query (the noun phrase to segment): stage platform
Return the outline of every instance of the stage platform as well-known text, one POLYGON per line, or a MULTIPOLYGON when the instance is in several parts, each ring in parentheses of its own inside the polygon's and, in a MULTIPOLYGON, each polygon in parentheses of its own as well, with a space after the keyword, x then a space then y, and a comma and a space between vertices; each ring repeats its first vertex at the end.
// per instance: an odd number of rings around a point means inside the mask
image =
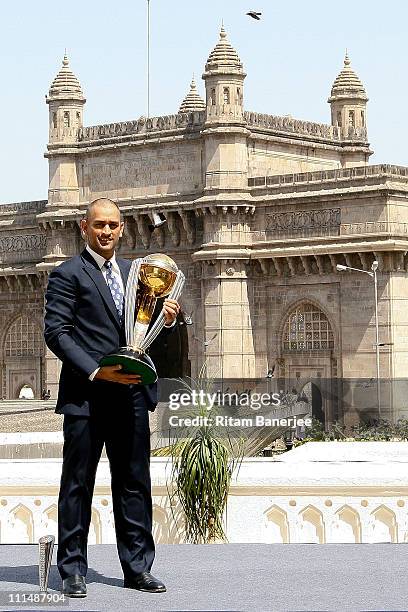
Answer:
MULTIPOLYGON (((121 570, 114 545, 89 546, 88 596, 84 599, 71 599, 68 606, 4 605, 6 592, 38 592, 37 546, 33 545, 5 545, 0 545, 0 587, 2 602, 1 610, 14 610, 121 611, 253 611, 258 612, 339 610, 343 611, 408 610, 408 547, 403 544, 328 544, 324 546, 309 544, 236 544, 197 546, 191 545, 158 545, 153 572, 166 583, 168 591, 163 594, 146 594, 122 588, 121 570)), ((50 592, 57 592, 61 586, 54 559, 50 580, 50 592)))

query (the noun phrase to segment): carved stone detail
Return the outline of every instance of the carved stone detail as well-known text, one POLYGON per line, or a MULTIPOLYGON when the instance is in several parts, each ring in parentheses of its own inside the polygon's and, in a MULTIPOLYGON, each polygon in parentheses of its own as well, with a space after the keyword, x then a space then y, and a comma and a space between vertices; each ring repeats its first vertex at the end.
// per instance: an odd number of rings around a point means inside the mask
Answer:
MULTIPOLYGON (((264 128, 280 132, 299 134, 314 137, 319 137, 333 141, 338 141, 342 139, 341 127, 299 120, 286 116, 277 116, 246 111, 244 117, 249 128, 264 128)), ((367 131, 365 127, 350 127, 347 134, 347 139, 363 141, 367 141, 367 131)))
POLYGON ((205 118, 205 111, 195 111, 195 112, 149 118, 141 117, 137 120, 100 125, 80 128, 78 132, 78 138, 79 142, 108 139, 140 134, 145 134, 148 132, 160 132, 194 126, 198 128, 203 126, 205 118))
POLYGON ((330 209, 293 211, 269 213, 266 214, 266 231, 280 234, 292 234, 298 232, 306 232, 309 236, 312 231, 319 233, 329 228, 333 229, 335 228, 339 230, 340 226, 340 208, 334 208, 330 209))
POLYGON ((301 260, 304 270, 304 271, 307 276, 311 274, 312 272, 311 267, 309 262, 309 258, 305 256, 301 256, 301 260))
POLYGON ((259 259, 259 263, 261 270, 262 274, 266 276, 269 274, 270 268, 270 260, 266 259, 259 259))
POLYGON ((122 239, 129 249, 134 249, 136 244, 136 234, 135 221, 133 217, 127 216, 124 220, 124 228, 123 235, 122 239))
POLYGON ((182 221, 183 227, 186 233, 188 242, 190 244, 194 244, 196 238, 195 231, 195 225, 193 213, 192 211, 180 211, 180 216, 182 221))
POLYGON ((0 253, 5 253, 19 251, 29 251, 45 249, 46 243, 46 237, 42 234, 24 234, 20 235, 0 236, 0 253))
POLYGON ((286 257, 289 268, 291 277, 296 275, 296 258, 292 257, 286 257))
POLYGON ((151 235, 150 231, 148 227, 148 221, 146 215, 135 215, 135 219, 137 226, 138 232, 141 238, 144 247, 147 249, 149 248, 151 240, 151 235))
POLYGON ((368 271, 370 268, 370 264, 368 256, 369 255, 365 252, 359 252, 358 254, 361 264, 362 269, 366 271, 368 271))
POLYGON ((38 214, 44 211, 46 207, 47 202, 45 199, 40 201, 34 201, 22 202, 7 204, 2 204, 0 208, 0 214, 21 213, 28 213, 32 212, 38 214))
POLYGON ((284 270, 283 263, 281 258, 272 258, 277 274, 280 277, 284 275, 284 270))
POLYGON ((178 223, 177 214, 173 212, 166 213, 167 225, 172 243, 175 247, 180 245, 180 229, 178 223))
POLYGON ((157 228, 156 227, 152 233, 152 236, 156 241, 159 247, 162 248, 165 246, 166 234, 163 226, 160 227, 157 228))

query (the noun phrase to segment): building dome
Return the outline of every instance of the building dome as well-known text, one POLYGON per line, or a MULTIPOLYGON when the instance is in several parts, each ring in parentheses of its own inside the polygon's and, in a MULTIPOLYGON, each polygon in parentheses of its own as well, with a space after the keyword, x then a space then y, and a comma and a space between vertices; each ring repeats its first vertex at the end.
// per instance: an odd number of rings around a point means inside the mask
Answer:
POLYGON ((65 54, 63 59, 62 66, 56 77, 54 78, 49 91, 49 99, 77 99, 84 100, 80 82, 71 70, 69 66, 69 61, 67 55, 65 54))
POLYGON ((331 91, 331 97, 329 98, 329 102, 340 99, 348 98, 359 99, 364 101, 368 100, 363 84, 359 78, 352 69, 350 65, 350 60, 346 52, 344 62, 344 66, 334 82, 331 91))
POLYGON ((230 70, 234 72, 243 72, 243 66, 238 54, 227 39, 227 35, 222 25, 220 32, 220 38, 217 44, 210 54, 207 61, 205 68, 206 73, 211 72, 224 72, 230 70))
POLYGON ((190 85, 190 89, 181 104, 178 112, 181 113, 189 113, 189 112, 205 110, 206 106, 204 101, 199 94, 197 90, 195 81, 193 76, 193 78, 190 85))

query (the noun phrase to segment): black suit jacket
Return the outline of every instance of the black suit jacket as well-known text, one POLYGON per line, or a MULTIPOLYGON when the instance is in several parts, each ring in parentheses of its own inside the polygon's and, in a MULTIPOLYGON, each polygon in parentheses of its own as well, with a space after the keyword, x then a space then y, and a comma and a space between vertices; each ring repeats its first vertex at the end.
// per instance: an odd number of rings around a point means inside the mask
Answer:
MULTIPOLYGON (((89 417, 90 403, 97 393, 109 392, 113 394, 117 391, 123 399, 124 395, 131 402, 140 403, 141 394, 149 410, 154 410, 157 404, 157 384, 145 385, 124 385, 102 381, 90 381, 89 376, 98 366, 102 357, 113 352, 126 344, 124 325, 121 325, 115 304, 108 286, 99 267, 89 252, 85 249, 81 254, 59 265, 50 275, 46 295, 44 335, 47 346, 62 362, 56 413, 89 417)), ((132 261, 116 258, 125 288, 132 261)), ((164 329, 157 340, 173 329, 164 329)))

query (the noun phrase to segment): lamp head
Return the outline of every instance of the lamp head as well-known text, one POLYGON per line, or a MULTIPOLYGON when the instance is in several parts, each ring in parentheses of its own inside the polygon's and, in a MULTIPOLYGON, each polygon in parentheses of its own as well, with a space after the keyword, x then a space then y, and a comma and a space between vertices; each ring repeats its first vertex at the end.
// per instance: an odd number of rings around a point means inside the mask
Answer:
POLYGON ((163 213, 152 212, 152 223, 148 226, 150 231, 153 232, 156 228, 160 227, 167 222, 167 221, 163 213))
POLYGON ((347 266, 341 265, 342 264, 337 264, 336 267, 337 270, 340 271, 344 271, 348 269, 347 266))

